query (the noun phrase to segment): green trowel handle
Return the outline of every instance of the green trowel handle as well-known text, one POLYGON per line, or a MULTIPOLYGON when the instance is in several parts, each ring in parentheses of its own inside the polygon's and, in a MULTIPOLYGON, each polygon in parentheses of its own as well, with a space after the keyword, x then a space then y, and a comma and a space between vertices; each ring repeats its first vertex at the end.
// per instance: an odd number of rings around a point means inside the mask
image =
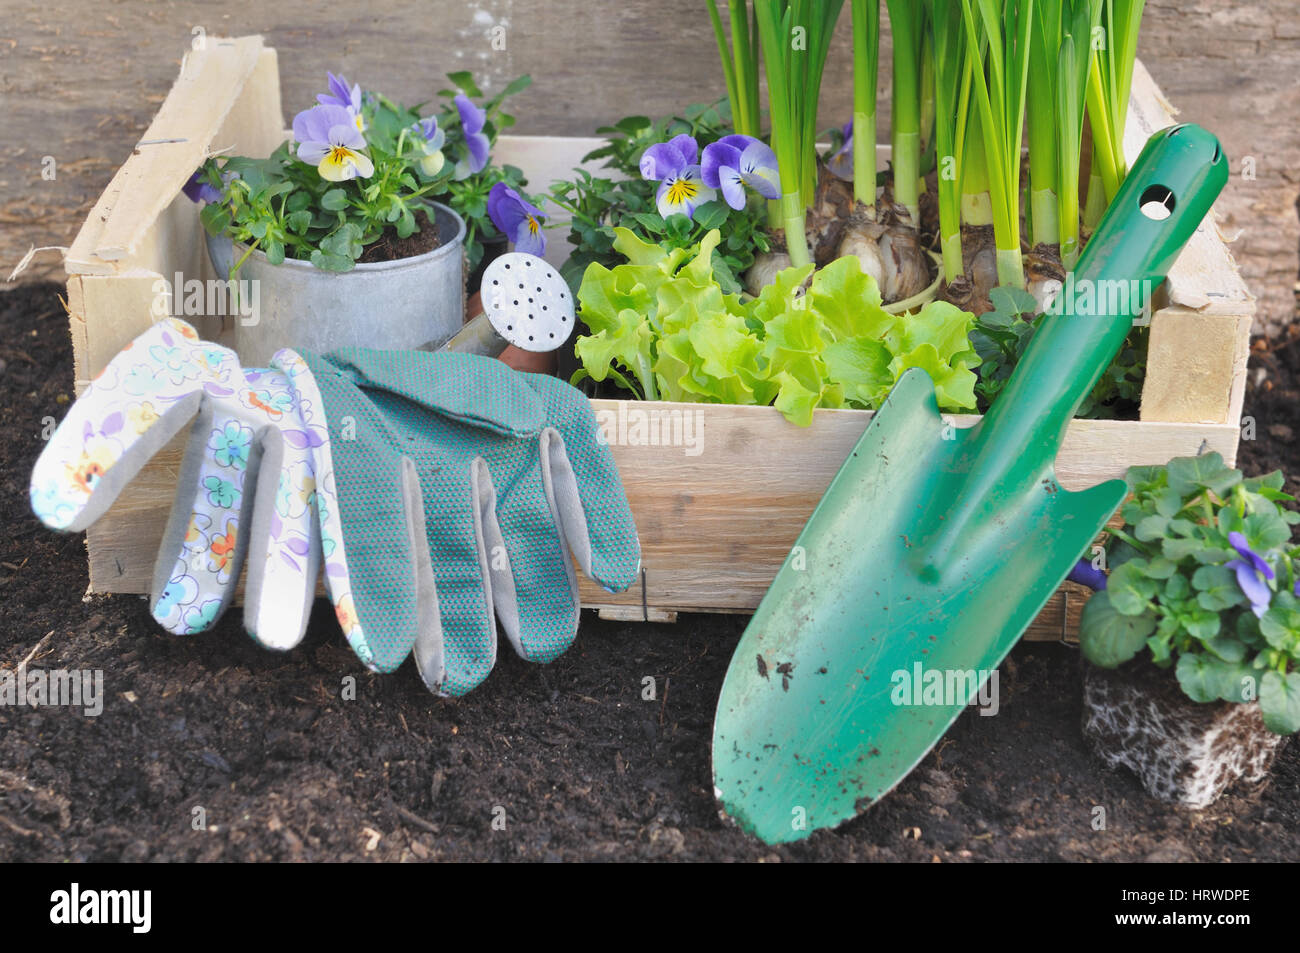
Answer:
POLYGON ((1185 245, 1204 220, 1228 178, 1229 165, 1216 138, 1200 126, 1185 124, 1158 132, 1149 140, 1068 279, 1051 313, 1044 317, 1004 391, 999 395, 982 424, 982 442, 996 454, 1024 454, 1042 460, 1034 450, 1049 450, 1052 459, 1071 418, 1119 351, 1131 327, 1185 245), (1143 210, 1169 213, 1162 221, 1143 210))

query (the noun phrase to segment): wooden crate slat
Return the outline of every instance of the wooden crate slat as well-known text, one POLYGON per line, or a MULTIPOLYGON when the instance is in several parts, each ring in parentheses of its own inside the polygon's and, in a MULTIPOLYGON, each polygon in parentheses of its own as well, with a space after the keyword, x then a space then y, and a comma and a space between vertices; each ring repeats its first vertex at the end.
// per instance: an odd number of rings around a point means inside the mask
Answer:
POLYGON ((1237 315, 1205 314, 1179 307, 1162 308, 1153 318, 1148 349, 1148 372, 1143 386, 1142 401, 1143 419, 1201 423, 1234 423, 1240 420, 1252 318, 1250 314, 1237 315))
MULTIPOLYGON (((1250 330, 1257 303, 1245 287, 1211 212, 1198 228, 1171 269, 1159 299, 1168 303, 1152 316, 1147 366, 1141 402, 1141 420, 1189 423, 1237 423, 1241 416, 1250 330)), ((1176 123, 1174 108, 1166 101, 1143 63, 1136 63, 1123 148, 1130 163, 1135 160, 1151 134, 1176 123)))
MULTIPOLYGON (((1255 313, 1256 303, 1238 272, 1212 212, 1190 240, 1169 274, 1166 292, 1169 304, 1204 313, 1234 316, 1255 313)), ((1128 119, 1124 136, 1123 147, 1127 161, 1133 164, 1152 134, 1176 123, 1175 110, 1166 100, 1143 63, 1137 60, 1134 70, 1128 119)))
MULTIPOLYGON (((1026 630, 1022 639, 1033 642, 1062 642, 1077 645, 1079 621, 1084 605, 1091 593, 1084 587, 1067 582, 1050 598, 1047 604, 1026 630)), ((600 618, 613 621, 670 623, 677 621, 678 613, 653 607, 601 604, 584 602, 584 607, 598 612, 600 618)), ((712 609, 713 613, 747 615, 751 610, 722 610, 712 609)))
POLYGON ((91 379, 128 343, 166 314, 171 299, 160 293, 159 274, 149 271, 137 270, 131 273, 112 276, 90 275, 74 275, 69 278, 69 310, 73 330, 74 380, 76 390, 79 395, 91 379), (113 315, 111 323, 99 316, 113 315))
POLYGON ((195 169, 202 163, 236 102, 244 92, 248 79, 262 62, 262 37, 252 36, 235 39, 208 37, 203 49, 191 50, 182 61, 180 75, 136 149, 114 176, 72 245, 64 265, 71 274, 115 274, 120 270, 115 263, 126 261, 137 249, 141 240, 195 169))
MULTIPOLYGON (((872 415, 865 412, 818 409, 812 428, 794 428, 775 409, 663 403, 633 405, 665 415, 702 414, 701 454, 688 456, 688 448, 619 444, 617 434, 610 439, 642 540, 647 604, 668 610, 749 609, 756 607, 805 523, 872 415)), ((1237 432, 1236 426, 1077 420, 1070 425, 1057 465, 1058 479, 1068 489, 1082 489, 1107 479, 1122 478, 1129 466, 1162 463, 1175 456, 1194 455, 1205 447, 1234 460, 1237 432)), ((641 605, 641 588, 613 595, 584 580, 581 584, 584 605, 641 605)), ((621 401, 593 401, 599 420, 617 421, 621 401)), ((951 416, 958 427, 972 424, 977 417, 951 416)))

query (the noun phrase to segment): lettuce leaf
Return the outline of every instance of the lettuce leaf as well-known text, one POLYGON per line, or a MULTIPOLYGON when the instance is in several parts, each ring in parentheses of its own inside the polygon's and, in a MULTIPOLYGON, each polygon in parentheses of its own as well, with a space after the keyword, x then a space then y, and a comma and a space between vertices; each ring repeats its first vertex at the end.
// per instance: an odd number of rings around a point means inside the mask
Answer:
POLYGON ((774 405, 792 422, 807 427, 817 407, 877 408, 906 369, 920 366, 933 378, 941 410, 974 410, 975 367, 981 362, 969 339, 974 317, 945 302, 933 302, 914 315, 893 316, 883 309, 878 285, 853 256, 839 259, 814 274, 811 265, 783 270, 755 299, 725 293, 714 271, 714 253, 721 236, 715 228, 693 248, 667 250, 619 227, 614 245, 629 261, 610 269, 594 263, 586 269, 578 295, 581 316, 592 333, 578 338, 577 355, 584 366, 575 374, 625 385, 634 380, 645 398, 699 402, 774 405))

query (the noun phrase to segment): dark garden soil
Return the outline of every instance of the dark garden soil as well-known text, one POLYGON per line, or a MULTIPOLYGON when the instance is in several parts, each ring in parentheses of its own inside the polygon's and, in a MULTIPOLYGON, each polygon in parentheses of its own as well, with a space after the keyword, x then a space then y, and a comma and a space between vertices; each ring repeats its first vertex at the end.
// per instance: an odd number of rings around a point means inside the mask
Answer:
POLYGON ((358 263, 388 262, 429 253, 439 245, 438 229, 434 221, 423 211, 416 211, 415 218, 418 226, 416 231, 406 238, 400 238, 394 233, 385 232, 380 238, 365 248, 363 254, 357 259, 358 263))
MULTIPOLYGON (((586 617, 575 648, 551 666, 528 665, 506 650, 487 684, 458 703, 432 698, 409 667, 390 677, 367 674, 347 649, 330 614, 319 612, 303 647, 277 655, 253 645, 234 611, 208 635, 180 639, 157 629, 138 596, 89 597, 82 538, 46 532, 29 513, 26 482, 41 444, 42 417, 65 414, 72 386, 67 324, 55 286, 31 284, 0 296, 0 664, 103 670, 106 701, 99 718, 66 709, 0 707, 0 860, 723 859, 758 860, 1292 860, 1300 847, 1300 743, 1283 751, 1272 780, 1196 814, 1149 800, 1132 776, 1105 770, 1086 751, 1080 732, 1078 653, 1061 645, 1021 645, 1001 668, 1001 713, 995 718, 969 712, 900 787, 856 821, 791 847, 768 848, 719 820, 711 790, 709 751, 713 706, 744 618, 696 615, 671 626, 605 623, 586 617), (356 701, 340 699, 344 676, 356 676, 356 701), (656 679, 657 699, 641 700, 644 677, 656 679), (1095 807, 1105 808, 1105 831, 1094 830, 1095 807), (191 821, 201 806, 208 829, 195 831, 191 821), (492 829, 504 808, 505 830, 492 829)), ((1294 426, 1299 346, 1288 345, 1257 355, 1269 376, 1248 398, 1261 438, 1243 448, 1248 469, 1283 464, 1300 473, 1296 442, 1273 427, 1294 426)))
POLYGON ((1243 440, 1240 446, 1238 463, 1249 474, 1260 474, 1281 469, 1288 475, 1287 491, 1300 496, 1300 325, 1293 325, 1287 334, 1273 342, 1259 337, 1253 342, 1243 423, 1243 440))

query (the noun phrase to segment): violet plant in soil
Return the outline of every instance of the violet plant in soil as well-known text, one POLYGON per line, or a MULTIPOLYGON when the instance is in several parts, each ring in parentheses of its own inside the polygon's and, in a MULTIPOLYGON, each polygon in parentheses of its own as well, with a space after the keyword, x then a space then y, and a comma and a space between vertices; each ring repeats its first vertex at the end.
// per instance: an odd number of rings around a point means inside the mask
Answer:
POLYGON ((501 107, 505 98, 526 88, 531 79, 524 75, 480 105, 473 101, 484 97, 468 72, 448 74, 455 88, 439 91, 445 102, 437 111, 403 105, 332 73, 316 104, 298 113, 292 122, 293 136, 266 158, 212 156, 185 185, 184 194, 205 204, 199 216, 209 234, 226 234, 246 249, 232 270, 235 274, 253 250, 260 250, 273 265, 290 258, 308 261, 324 271, 351 271, 368 247, 384 238, 407 239, 422 229, 431 200, 447 203, 466 219, 468 267, 472 269, 481 256, 483 243, 501 237, 487 209, 492 186, 502 182, 519 194, 525 182, 519 169, 491 165, 491 151, 499 131, 515 122, 501 107))
POLYGON ((1094 665, 1113 669, 1145 653, 1160 668, 1171 668, 1185 694, 1196 703, 1259 701, 1266 727, 1283 735, 1300 731, 1300 549, 1291 539, 1300 514, 1285 505, 1295 498, 1284 492, 1281 472, 1248 479, 1239 470, 1226 466, 1218 453, 1174 459, 1162 467, 1133 467, 1127 476, 1132 496, 1122 509, 1123 527, 1112 528, 1105 554, 1109 572, 1105 588, 1091 596, 1081 618, 1080 643, 1084 656, 1094 665))

